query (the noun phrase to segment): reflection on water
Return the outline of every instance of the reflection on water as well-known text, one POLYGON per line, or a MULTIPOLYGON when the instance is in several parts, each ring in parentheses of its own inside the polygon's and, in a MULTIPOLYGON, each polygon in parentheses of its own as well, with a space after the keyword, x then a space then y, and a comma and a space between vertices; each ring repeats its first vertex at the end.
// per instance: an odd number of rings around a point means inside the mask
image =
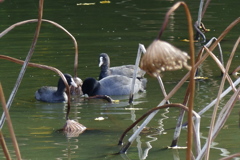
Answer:
POLYGON ((79 148, 78 144, 77 146, 78 142, 78 139, 76 139, 68 138, 67 140, 66 138, 66 143, 55 143, 55 145, 60 145, 65 147, 66 148, 62 150, 62 154, 61 152, 58 153, 60 153, 59 157, 55 158, 58 159, 66 159, 64 158, 70 159, 75 157, 75 154, 79 148))
MULTIPOLYGON (((222 153, 219 154, 224 157, 231 155, 230 154, 230 152, 225 148, 218 147, 216 146, 220 144, 216 142, 212 142, 211 147, 213 149, 218 150, 222 153)), ((205 139, 207 142, 207 138, 209 137, 203 137, 205 136, 201 135, 201 139, 205 139)))
MULTIPOLYGON (((148 157, 148 153, 149 151, 152 147, 151 142, 157 141, 159 139, 156 137, 162 134, 166 134, 167 133, 163 131, 165 130, 164 127, 164 120, 166 120, 170 117, 167 116, 167 113, 169 113, 169 108, 165 108, 163 113, 161 113, 161 116, 164 118, 160 118, 158 121, 159 126, 155 129, 155 133, 154 134, 150 134, 146 136, 146 137, 150 139, 149 141, 146 141, 147 148, 145 149, 143 153, 142 154, 142 150, 141 145, 138 145, 139 155, 139 159, 146 159, 148 157)), ((139 143, 137 144, 141 144, 141 142, 139 138, 136 139, 138 140, 135 140, 139 143)))

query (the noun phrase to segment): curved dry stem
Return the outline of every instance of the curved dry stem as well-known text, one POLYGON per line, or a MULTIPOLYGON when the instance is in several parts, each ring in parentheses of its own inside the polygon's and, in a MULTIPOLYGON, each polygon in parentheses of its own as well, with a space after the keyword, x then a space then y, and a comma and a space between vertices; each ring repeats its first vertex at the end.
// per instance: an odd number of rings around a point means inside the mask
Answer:
MULTIPOLYGON (((43 11, 43 4, 44 0, 39 0, 38 20, 38 21, 34 37, 29 51, 24 62, 18 77, 14 87, 11 93, 7 103, 7 108, 10 109, 12 103, 15 96, 20 85, 26 70, 28 64, 33 54, 37 41, 40 31, 42 19, 43 11)), ((1 120, 0 128, 2 128, 5 120, 5 115, 3 112, 1 120)))
MULTIPOLYGON (((233 81, 232 80, 228 74, 229 67, 228 70, 224 68, 224 67, 219 60, 208 48, 204 46, 204 48, 213 59, 221 70, 223 74, 227 74, 225 76, 229 82, 230 86, 234 89, 232 90, 235 91, 237 90, 235 86, 233 85, 233 81)), ((231 59, 232 61, 232 58, 231 59)))
POLYGON ((161 40, 160 39, 160 38, 163 33, 163 32, 167 26, 170 15, 177 9, 179 9, 177 8, 185 2, 178 2, 174 4, 167 13, 166 13, 164 22, 161 29, 160 29, 157 39, 161 40))
POLYGON ((0 142, 2 149, 3 152, 7 160, 8 158, 10 160, 11 158, 11 157, 8 150, 4 137, 1 130, 0 131, 0 142))
POLYGON ((239 66, 233 70, 230 74, 231 75, 232 75, 236 78, 238 78, 239 73, 237 72, 240 70, 240 66, 239 66))
MULTIPOLYGON (((199 29, 199 26, 200 26, 202 20, 202 8, 203 8, 203 3, 204 3, 204 0, 200 0, 200 4, 199 4, 198 19, 197 19, 197 22, 195 23, 195 25, 194 25, 196 29, 199 29), (195 25, 196 25, 196 26, 195 25)), ((204 35, 204 37, 206 36, 204 35)), ((205 38, 206 39, 206 38, 205 38)))
MULTIPOLYGON (((231 80, 228 74, 228 71, 230 67, 233 57, 240 40, 240 39, 239 37, 233 48, 233 51, 232 51, 228 61, 226 67, 225 71, 223 71, 224 74, 222 79, 221 84, 219 88, 217 99, 217 101, 215 105, 211 120, 211 122, 208 137, 207 146, 206 155, 206 159, 210 158, 209 157, 210 147, 210 145, 213 139, 211 135, 212 135, 213 130, 215 123, 215 121, 217 113, 218 108, 220 101, 221 98, 220 97, 221 94, 225 83, 226 78, 230 79, 231 80)), ((230 84, 233 88, 234 87, 232 80, 230 84)), ((237 91, 235 87, 234 89, 235 93, 237 91)))
POLYGON ((207 0, 204 6, 201 16, 201 18, 203 18, 209 4, 211 0, 207 0))
POLYGON ((194 65, 195 65, 194 48, 194 41, 193 36, 194 36, 193 32, 192 21, 191 15, 188 7, 185 2, 178 2, 169 10, 165 17, 165 20, 162 28, 159 33, 158 38, 159 39, 168 22, 169 17, 172 12, 174 12, 181 4, 184 7, 188 23, 188 28, 189 36, 190 44, 189 42, 190 47, 190 51, 191 63, 192 68, 190 72, 190 80, 189 84, 190 88, 190 92, 188 106, 189 107, 188 120, 189 125, 188 130, 188 141, 187 148, 188 146, 187 153, 187 159, 191 159, 192 143, 192 130, 193 130, 192 126, 193 122, 192 123, 192 118, 193 112, 192 114, 194 99, 195 85, 194 78, 195 74, 195 70, 194 65))
MULTIPOLYGON (((209 49, 211 52, 216 46, 225 36, 232 28, 240 22, 240 17, 239 17, 234 21, 226 28, 215 42, 209 49)), ((205 148, 204 148, 197 158, 199 159, 202 158, 202 157, 205 153, 207 147, 205 148)), ((205 59, 206 59, 208 55, 206 54, 202 57, 205 59)))
MULTIPOLYGON (((168 23, 169 17, 179 6, 183 5, 186 15, 188 24, 188 28, 190 44, 190 51, 191 67, 189 89, 188 105, 190 112, 189 110, 188 119, 189 124, 188 131, 188 142, 187 159, 191 159, 192 141, 192 129, 193 131, 192 124, 193 124, 192 119, 192 114, 194 98, 195 87, 195 83, 194 79, 195 75, 195 69, 194 64, 195 66, 194 46, 193 33, 192 20, 189 9, 185 2, 177 2, 177 3, 173 5, 167 13, 165 17, 165 19, 161 29, 158 35, 157 40, 154 40, 152 44, 148 47, 147 52, 142 58, 141 67, 143 69, 152 75, 155 76, 157 72, 159 72, 167 70, 175 70, 180 68, 183 66, 187 66, 186 63, 188 57, 184 56, 184 52, 180 51, 174 47, 164 43, 164 42, 160 41, 160 38, 168 23), (179 53, 174 55, 173 54, 173 53, 179 53)), ((165 99, 166 101, 168 96, 166 96, 165 99)), ((170 96, 171 92, 169 95, 170 96)))
MULTIPOLYGON (((218 44, 228 33, 228 32, 240 22, 240 17, 239 17, 235 20, 228 26, 227 27, 216 40, 212 45, 208 48, 210 52, 211 51, 215 49, 215 48, 218 44)), ((163 99, 168 100, 169 100, 183 84, 189 77, 190 75, 190 70, 180 81, 169 93, 166 98, 163 99)), ((197 68, 201 63, 203 63, 209 55, 206 51, 201 58, 197 61, 196 62, 195 66, 193 67, 197 68)))
POLYGON ((208 1, 205 3, 204 9, 203 6, 204 0, 200 0, 198 15, 198 18, 194 25, 194 29, 195 28, 197 32, 196 34, 196 38, 195 38, 196 40, 199 39, 199 34, 201 35, 203 39, 203 43, 207 42, 206 41, 206 37, 205 36, 199 28, 201 27, 202 24, 203 26, 202 19, 210 2, 210 0, 206 0, 208 1))
MULTIPOLYGON (((187 159, 191 159, 192 143, 192 133, 193 129, 192 126, 193 122, 192 121, 192 117, 193 113, 192 113, 194 101, 195 83, 194 79, 195 75, 195 69, 194 65, 195 65, 194 45, 192 21, 191 15, 188 7, 185 2, 177 2, 170 8, 165 17, 165 19, 161 29, 160 30, 157 39, 148 47, 147 52, 148 52, 149 49, 152 54, 147 54, 150 56, 146 58, 142 57, 144 61, 141 66, 145 66, 148 68, 147 72, 155 71, 155 70, 159 72, 163 70, 160 69, 170 68, 165 70, 176 69, 173 67, 176 63, 176 67, 180 66, 180 67, 186 63, 187 58, 185 56, 182 61, 181 56, 180 56, 180 60, 178 61, 175 60, 175 56, 171 55, 166 57, 164 61, 160 59, 161 60, 156 59, 160 62, 154 63, 154 56, 156 55, 155 52, 159 50, 159 47, 155 47, 157 46, 161 43, 160 38, 168 23, 169 18, 172 13, 180 6, 182 5, 184 7, 187 19, 188 24, 189 40, 191 67, 190 75, 189 92, 190 92, 188 104, 189 109, 188 118, 189 125, 188 130, 188 141, 187 147, 188 145, 187 154, 187 159), (163 68, 164 63, 162 63, 166 61, 166 62, 170 61, 171 60, 171 65, 167 65, 163 68), (149 65, 145 65, 145 63, 149 62, 149 60, 153 61, 153 63, 149 65), (172 65, 173 62, 174 65, 172 65)), ((167 55, 171 52, 170 51, 175 53, 176 52, 174 48, 175 47, 168 47, 167 44, 163 46, 170 48, 163 53, 159 54, 161 56, 167 55)), ((183 53, 181 54, 177 54, 179 55, 184 55, 183 53)), ((144 55, 146 57, 147 53, 144 55)), ((153 73, 150 74, 154 74, 154 72, 153 73)), ((182 52, 177 52, 180 53, 182 52)), ((163 58, 165 57, 160 57, 163 58)))
POLYGON ((194 27, 197 32, 196 33, 195 40, 198 40, 199 38, 199 36, 200 34, 203 40, 202 41, 202 43, 204 43, 206 42, 206 37, 203 32, 199 29, 200 27, 199 28, 200 24, 199 26, 198 21, 196 21, 194 25, 194 27))
MULTIPOLYGON (((166 100, 169 100, 178 90, 189 77, 190 75, 190 70, 180 81, 169 93, 159 104, 158 106, 165 104, 166 100)), ((211 46, 211 47, 208 49, 212 51, 225 36, 232 28, 240 22, 240 18, 238 18, 232 22, 221 34, 217 39, 211 46)), ((152 113, 147 117, 147 118, 142 124, 134 133, 129 139, 130 142, 128 143, 131 143, 141 131, 149 122, 157 113, 157 111, 152 113)), ((208 54, 204 54, 199 61, 197 61, 194 67, 196 68, 210 55, 208 54)))
POLYGON ((10 133, 10 138, 11 136, 12 141, 16 156, 18 160, 21 160, 21 155, 18 145, 16 137, 14 131, 10 115, 7 108, 5 99, 1 83, 0 84, 0 100, 2 104, 2 107, 6 117, 7 121, 8 128, 10 133))
MULTIPOLYGON (((76 40, 75 37, 62 26, 59 24, 53 21, 45 19, 42 19, 42 21, 47 22, 54 25, 59 28, 61 29, 70 36, 74 43, 75 49, 75 53, 74 68, 74 77, 77 77, 78 60, 78 45, 76 40)), ((16 27, 24 24, 29 23, 38 22, 38 19, 29 19, 31 20, 27 20, 16 23, 12 25, 6 29, 2 32, 0 34, 0 38, 7 34, 10 31, 16 27)))
MULTIPOLYGON (((219 59, 224 67, 224 63, 222 49, 220 43, 220 42, 216 45, 218 45, 219 53, 220 58, 219 59)), ((207 47, 209 47, 215 39, 216 42, 217 38, 213 37, 214 38, 211 38, 207 44, 204 45, 207 47)))
MULTIPOLYGON (((37 63, 33 63, 30 62, 29 61, 28 66, 33 67, 44 69, 50 70, 53 71, 59 75, 62 79, 66 87, 68 99, 68 110, 66 115, 66 119, 70 119, 68 117, 70 110, 70 89, 66 79, 62 72, 56 68, 50 66, 38 64, 37 63)), ((23 65, 24 63, 24 61, 14 58, 10 57, 11 56, 0 55, 0 59, 4 59, 15 63, 23 65)))
POLYGON ((240 153, 235 153, 237 154, 233 154, 229 156, 219 159, 222 160, 229 160, 234 158, 235 157, 239 157, 240 155, 240 153))
MULTIPOLYGON (((229 100, 225 105, 224 108, 226 108, 226 110, 224 110, 224 116, 223 115, 220 119, 219 116, 217 122, 218 122, 214 127, 213 132, 211 136, 212 139, 214 139, 217 135, 220 130, 223 126, 229 116, 232 109, 236 102, 239 98, 240 90, 240 86, 237 91, 233 94, 229 100)), ((207 144, 206 142, 202 149, 200 153, 196 159, 197 160, 202 160, 204 155, 205 155, 205 153, 207 149, 207 144)), ((219 114, 223 114, 221 110, 221 113, 219 114)))
MULTIPOLYGON (((239 37, 236 42, 234 46, 228 61, 226 66, 226 70, 227 72, 229 70, 233 57, 240 42, 240 37, 239 37)), ((223 111, 227 109, 225 107, 221 110, 221 114, 220 112, 219 117, 221 117, 223 112, 225 112, 223 111)), ((226 72, 224 76, 227 76, 229 74, 226 72)), ((238 90, 233 91, 235 92, 238 90)))

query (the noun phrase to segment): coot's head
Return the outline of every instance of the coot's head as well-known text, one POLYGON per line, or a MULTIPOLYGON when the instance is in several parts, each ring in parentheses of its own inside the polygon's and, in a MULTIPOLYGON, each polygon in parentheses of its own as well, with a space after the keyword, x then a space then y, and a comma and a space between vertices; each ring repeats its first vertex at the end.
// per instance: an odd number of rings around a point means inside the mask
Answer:
POLYGON ((99 56, 99 67, 105 66, 109 67, 110 65, 110 59, 108 55, 109 54, 103 53, 102 52, 99 56))
POLYGON ((71 86, 71 85, 75 87, 77 87, 77 85, 70 74, 64 74, 65 77, 69 86, 71 86))
MULTIPOLYGON (((69 86, 71 86, 71 85, 75 87, 77 87, 77 85, 74 81, 71 75, 69 74, 64 74, 64 75, 69 86)), ((61 77, 60 76, 58 83, 58 91, 61 92, 65 89, 65 85, 61 77)))
POLYGON ((83 81, 82 90, 83 94, 87 94, 89 96, 94 96, 96 91, 99 87, 100 84, 99 83, 96 79, 92 78, 87 78, 83 81))

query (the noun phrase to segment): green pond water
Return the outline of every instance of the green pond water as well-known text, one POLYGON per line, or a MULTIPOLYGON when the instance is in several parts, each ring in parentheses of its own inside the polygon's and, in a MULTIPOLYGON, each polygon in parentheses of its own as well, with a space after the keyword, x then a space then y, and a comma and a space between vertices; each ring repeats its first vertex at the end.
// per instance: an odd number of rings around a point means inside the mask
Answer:
MULTIPOLYGON (((128 105, 128 96, 112 97, 114 99, 120 99, 119 103, 110 104, 103 100, 84 100, 78 96, 72 103, 70 118, 79 122, 89 129, 77 137, 68 138, 63 133, 55 131, 65 126, 66 104, 59 103, 55 104, 40 102, 34 99, 34 92, 43 85, 56 86, 59 76, 51 71, 28 67, 22 82, 11 107, 10 114, 21 153, 23 159, 100 159, 182 159, 186 159, 186 149, 177 150, 165 149, 171 143, 176 122, 180 109, 171 108, 160 111, 148 125, 150 132, 142 133, 131 146, 126 155, 112 155, 119 151, 122 146, 117 146, 118 140, 125 129, 137 119, 151 108, 156 107, 163 98, 157 79, 146 75, 148 80, 146 92, 135 95, 133 105, 128 105), (95 121, 99 117, 104 117, 103 121, 95 121)), ((72 0, 70 1, 44 1, 44 7, 43 18, 51 20, 63 26, 76 38, 79 48, 79 57, 78 76, 83 80, 88 77, 98 78, 100 70, 98 66, 98 55, 103 52, 108 53, 111 59, 111 66, 115 66, 135 63, 139 43, 143 44, 146 48, 156 37, 162 25, 166 12, 177 1, 169 0, 150 0, 146 1, 122 0, 114 0, 109 3, 102 4, 95 0, 72 0), (92 5, 77 5, 80 3, 89 3, 92 5)), ((65 73, 74 74, 73 66, 74 58, 74 46, 70 37, 60 29, 43 21, 37 44, 31 62, 53 66, 65 73)), ((226 27, 240 15, 239 6, 240 2, 235 0, 226 1, 211 1, 203 20, 205 26, 211 30, 206 34, 207 41, 213 37, 218 37, 226 27)), ((229 118, 212 145, 210 152, 210 159, 218 159, 239 152, 240 147, 239 114, 239 102, 237 102, 229 118)), ((0 54, 6 55, 24 60, 29 50, 36 27, 36 23, 30 23, 15 28, 0 39, 0 54)), ((208 81, 196 81, 196 89, 194 110, 199 111, 216 98, 221 78, 220 70, 210 57, 201 66, 200 76, 208 77, 208 81)), ((6 0, 0 4, 0 32, 17 22, 29 19, 36 19, 38 15, 38 1, 10 1, 6 0)), ((187 52, 190 44, 181 40, 188 39, 188 32, 184 9, 180 7, 170 18, 168 26, 163 34, 161 39, 170 43, 187 52)), ((7 100, 13 88, 22 65, 0 59, 0 80, 7 100)), ((239 35, 240 28, 238 24, 221 42, 225 64, 239 35)), ((162 73, 161 77, 168 94, 187 72, 186 68, 178 71, 162 73)), ((201 140, 204 145, 207 136, 212 115, 212 108, 201 117, 201 140)), ((195 0, 186 0, 195 23, 197 19, 199 1, 195 0)), ((172 98, 171 103, 182 103, 188 82, 186 82, 172 98)), ((14 151, 6 123, 3 128, 3 134, 11 154, 14 159, 14 151)), ((182 129, 179 145, 186 146, 187 134, 187 129, 182 129)), ((235 54, 230 70, 239 66, 239 48, 235 54)), ((220 111, 232 93, 220 102, 220 111)), ((196 54, 203 44, 197 42, 195 46, 196 54)), ((125 136, 124 143, 132 135, 133 129, 125 136)), ((4 155, 1 151, 0 159, 4 159, 4 155)), ((218 54, 218 50, 214 49, 214 53, 218 54)))

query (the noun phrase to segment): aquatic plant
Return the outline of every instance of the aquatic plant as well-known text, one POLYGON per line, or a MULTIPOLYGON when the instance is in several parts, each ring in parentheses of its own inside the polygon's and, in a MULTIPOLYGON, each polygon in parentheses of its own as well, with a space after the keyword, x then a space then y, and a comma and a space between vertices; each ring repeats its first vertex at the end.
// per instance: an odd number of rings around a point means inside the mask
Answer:
POLYGON ((194 27, 196 31, 195 41, 196 40, 200 40, 200 36, 201 36, 203 40, 202 41, 204 44, 206 41, 206 37, 203 32, 206 32, 210 30, 208 29, 206 29, 202 21, 202 17, 203 18, 206 11, 211 0, 207 0, 205 3, 205 5, 203 9, 204 1, 205 0, 200 0, 198 15, 198 18, 194 25, 194 27))
MULTIPOLYGON (((156 77, 158 76, 160 72, 167 70, 175 70, 180 69, 184 66, 189 69, 190 69, 187 64, 187 59, 188 61, 189 57, 185 52, 183 52, 166 42, 161 41, 160 38, 168 23, 169 16, 180 6, 183 5, 185 10, 188 22, 189 35, 190 43, 191 69, 191 74, 189 87, 188 104, 189 108, 188 119, 189 124, 188 131, 188 148, 187 157, 189 158, 191 157, 192 135, 192 112, 193 108, 194 90, 195 86, 194 81, 195 68, 194 70, 195 59, 194 56, 193 33, 192 24, 191 26, 192 21, 191 16, 189 10, 187 6, 184 2, 178 2, 170 8, 168 12, 166 14, 164 22, 161 29, 160 30, 157 39, 153 41, 151 45, 148 47, 146 52, 142 58, 140 67, 144 70, 149 74, 156 77)), ((137 132, 138 132, 142 130, 142 126, 136 131, 137 132)), ((164 102, 168 100, 166 96, 163 102, 164 102)), ((130 144, 132 141, 131 139, 130 144)), ((149 120, 151 119, 150 117, 149 120)))
MULTIPOLYGON (((232 108, 236 102, 239 92, 240 88, 236 90, 235 86, 239 83, 239 79, 233 83, 231 79, 228 74, 228 72, 236 46, 238 46, 239 38, 235 45, 226 67, 224 67, 222 58, 218 59, 211 51, 217 46, 219 46, 220 52, 221 50, 220 43, 219 43, 232 28, 240 22, 240 18, 238 18, 230 24, 222 33, 218 38, 215 38, 213 43, 203 46, 199 53, 197 58, 196 63, 191 63, 192 67, 191 69, 172 90, 159 104, 158 106, 149 111, 140 118, 129 127, 125 130, 122 136, 119 141, 119 144, 122 144, 122 139, 130 129, 147 116, 148 116, 142 124, 134 133, 128 140, 127 144, 123 146, 119 153, 125 153, 130 146, 133 141, 136 137, 149 122, 154 116, 162 106, 164 108, 166 101, 169 100, 189 77, 191 73, 190 84, 195 72, 194 68, 198 68, 204 61, 210 55, 219 67, 223 75, 220 89, 216 99, 211 104, 211 106, 215 105, 216 106, 213 113, 213 117, 211 125, 211 129, 209 131, 209 136, 207 142, 202 149, 201 144, 196 138, 194 142, 195 142, 196 154, 194 155, 192 154, 191 143, 191 129, 189 129, 192 125, 192 116, 188 116, 188 136, 188 140, 187 159, 190 159, 196 157, 196 159, 201 159, 205 154, 207 159, 209 159, 209 148, 212 141, 216 136, 219 131, 222 127, 230 113, 232 108), (224 107, 224 110, 220 114, 215 122, 216 113, 219 100, 225 96, 232 88, 234 93, 224 107), (230 87, 222 93, 222 88, 225 83, 225 79, 227 79, 230 85, 230 87)), ((166 70, 177 69, 178 67, 187 66, 186 62, 187 56, 181 60, 177 63, 171 62, 165 64, 163 60, 160 59, 163 57, 169 57, 164 54, 161 55, 159 54, 163 49, 160 50, 158 46, 161 41, 159 41, 161 35, 167 23, 167 18, 169 14, 181 4, 185 2, 178 2, 169 10, 165 17, 165 20, 157 38, 149 47, 150 52, 145 54, 142 59, 141 65, 144 70, 149 74, 156 77, 160 73, 166 70), (177 67, 171 67, 171 65, 174 65, 177 64, 177 67)), ((182 125, 182 119, 183 118, 179 117, 173 141, 171 147, 177 146, 177 139, 180 134, 180 130, 182 125)), ((183 104, 189 103, 193 99, 193 95, 189 96, 194 93, 194 85, 192 88, 191 83, 187 89, 183 104)), ((193 133, 198 136, 201 132, 195 128, 193 133)), ((192 44, 191 39, 193 35, 189 33, 190 41, 192 44)), ((201 113, 197 114, 199 119, 196 119, 200 122, 200 114, 201 113)), ((166 59, 175 59, 171 57, 166 59)), ((173 49, 165 49, 168 51, 173 49)), ((209 105, 205 107, 209 109, 209 105)), ((189 111, 192 110, 190 106, 189 111)), ((191 49, 191 45, 190 43, 190 51, 191 49)), ((222 57, 221 51, 220 57, 222 57)), ((184 112, 182 112, 182 117, 184 112)), ((191 26, 191 22, 189 25, 191 26)))

